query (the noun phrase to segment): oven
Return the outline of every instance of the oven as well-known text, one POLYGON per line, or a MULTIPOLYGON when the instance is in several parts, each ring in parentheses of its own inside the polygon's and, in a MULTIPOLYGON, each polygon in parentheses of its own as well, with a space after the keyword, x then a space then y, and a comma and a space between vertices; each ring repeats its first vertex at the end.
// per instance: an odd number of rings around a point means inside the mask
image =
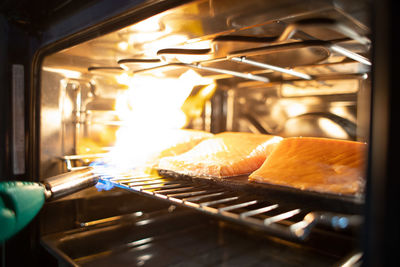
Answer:
MULTIPOLYGON (((395 61, 399 57, 395 48, 394 9, 390 2, 312 0, 262 1, 199 0, 195 1, 122 1, 118 4, 111 1, 57 1, 52 4, 6 3, 2 6, 1 27, 2 66, 0 70, 2 89, 1 139, 3 144, 1 169, 2 181, 14 180, 44 184, 49 197, 33 220, 2 244, 2 266, 34 265, 43 266, 359 266, 376 266, 392 264, 399 236, 396 223, 398 182, 395 177, 396 135, 395 115, 397 94, 394 87, 395 61), (249 182, 245 176, 212 179, 178 174, 154 167, 154 153, 166 149, 179 135, 183 128, 210 134, 236 132, 278 136, 287 139, 298 136, 353 142, 365 145, 363 179, 359 188, 350 195, 249 182)), ((8 198, 2 197, 4 207, 8 198)))

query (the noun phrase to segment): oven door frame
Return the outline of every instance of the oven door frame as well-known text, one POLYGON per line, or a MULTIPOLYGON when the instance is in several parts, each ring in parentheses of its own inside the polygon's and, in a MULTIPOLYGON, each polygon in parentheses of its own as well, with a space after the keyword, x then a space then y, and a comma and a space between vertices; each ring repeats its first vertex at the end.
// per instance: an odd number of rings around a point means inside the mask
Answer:
POLYGON ((367 183, 365 213, 365 222, 364 233, 362 242, 365 256, 364 262, 366 266, 388 266, 398 261, 397 254, 400 237, 400 231, 397 224, 399 216, 400 204, 400 196, 399 192, 400 182, 398 178, 397 157, 396 152, 400 148, 398 138, 400 131, 396 124, 397 103, 399 99, 399 92, 396 88, 399 57, 399 50, 393 45, 399 43, 399 37, 394 26, 397 20, 397 14, 395 14, 395 3, 391 0, 373 1, 372 6, 374 13, 371 17, 373 46, 372 55, 373 66, 372 71, 372 83, 370 140, 367 176, 367 183))
MULTIPOLYGON (((102 1, 93 1, 91 5, 65 14, 64 18, 54 21, 50 18, 42 23, 48 23, 47 27, 37 30, 33 22, 31 27, 27 28, 7 19, 2 16, 0 25, 2 38, 0 45, 7 53, 0 56, 1 61, 6 63, 0 67, 1 101, 2 105, 0 139, 5 148, 0 153, 1 164, 0 173, 4 180, 18 179, 37 182, 39 176, 38 161, 40 149, 38 139, 40 135, 40 89, 40 69, 43 58, 47 55, 92 38, 98 35, 104 34, 172 7, 190 1, 131 1, 125 0, 117 5, 111 1, 102 1), (14 175, 12 167, 13 147, 12 132, 11 77, 11 68, 13 64, 22 64, 25 70, 25 103, 26 173, 19 175, 14 175), (29 45, 15 45, 16 43, 29 45)), ((364 263, 369 266, 386 265, 396 260, 396 248, 400 240, 396 214, 399 210, 400 197, 398 193, 400 182, 397 176, 395 149, 399 147, 399 132, 396 122, 398 91, 395 87, 397 79, 396 74, 399 53, 393 44, 398 44, 399 38, 394 26, 397 20, 394 1, 390 0, 378 1, 374 0, 372 4, 373 15, 371 16, 373 48, 372 59, 372 107, 367 178, 367 187, 365 211, 366 221, 362 243, 365 254, 364 263)), ((3 262, 10 263, 35 262, 39 259, 36 252, 40 249, 39 244, 38 222, 36 220, 14 238, 6 242, 2 250, 3 262), (27 257, 14 257, 16 252, 27 257)))

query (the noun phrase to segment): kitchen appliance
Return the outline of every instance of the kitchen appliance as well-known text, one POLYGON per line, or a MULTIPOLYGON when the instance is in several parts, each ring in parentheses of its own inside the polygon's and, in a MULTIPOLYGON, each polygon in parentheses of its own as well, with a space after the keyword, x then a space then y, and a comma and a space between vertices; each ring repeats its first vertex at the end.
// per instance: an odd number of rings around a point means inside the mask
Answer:
POLYGON ((18 235, 3 245, 3 264, 16 264, 25 261, 53 265, 212 265, 338 265, 390 263, 398 237, 395 216, 397 198, 393 168, 395 140, 394 114, 393 65, 397 52, 390 45, 394 34, 389 27, 392 14, 389 2, 371 3, 367 1, 212 1, 125 1, 117 4, 102 0, 83 3, 60 1, 28 16, 15 7, 6 10, 2 23, 5 38, 2 42, 9 52, 4 60, 8 68, 1 73, 10 79, 3 79, 4 109, 1 139, 10 144, 3 153, 2 177, 38 182, 61 173, 78 170, 94 162, 101 162, 122 139, 120 130, 126 126, 130 139, 122 140, 124 156, 116 162, 138 163, 150 152, 129 141, 165 135, 171 125, 212 132, 241 131, 291 136, 315 136, 366 142, 369 146, 365 191, 356 196, 339 196, 247 183, 239 179, 225 180, 202 180, 110 171, 100 189, 92 188, 46 204, 37 218, 18 235), (24 259, 13 256, 23 251, 24 259), (143 108, 135 113, 136 106, 143 108))

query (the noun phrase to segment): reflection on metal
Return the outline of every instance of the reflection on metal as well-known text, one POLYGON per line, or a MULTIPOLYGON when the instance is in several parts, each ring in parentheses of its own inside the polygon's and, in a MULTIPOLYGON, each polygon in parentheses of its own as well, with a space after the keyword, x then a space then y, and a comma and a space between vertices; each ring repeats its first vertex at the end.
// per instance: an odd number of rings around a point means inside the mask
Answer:
MULTIPOLYGON (((307 19, 288 25, 288 26, 279 38, 279 41, 289 40, 294 34, 305 28, 316 27, 324 28, 328 28, 341 33, 350 38, 359 42, 364 45, 368 46, 372 43, 368 38, 360 35, 353 30, 347 26, 334 20, 328 19, 307 19)), ((370 66, 371 62, 366 58, 356 53, 342 47, 338 45, 333 42, 329 44, 327 42, 326 46, 330 48, 331 50, 336 52, 361 63, 370 66)), ((304 36, 308 39, 316 39, 309 35, 304 32, 299 33, 304 36)))
POLYGON ((235 91, 233 90, 229 90, 227 91, 226 104, 226 131, 233 131, 234 129, 234 123, 236 110, 235 107, 235 91))
POLYGON ((331 44, 330 49, 345 56, 361 63, 366 65, 371 66, 372 65, 370 61, 365 57, 362 56, 358 54, 348 50, 338 45, 332 45, 331 44))
POLYGON ((139 65, 139 66, 143 65, 147 66, 151 66, 156 65, 154 66, 160 65, 161 61, 159 58, 130 58, 126 59, 122 59, 116 62, 120 65, 120 68, 126 71, 129 71, 131 66, 134 65, 139 65))
POLYGON ((63 156, 60 158, 65 165, 63 166, 68 172, 78 170, 85 168, 88 164, 96 159, 105 158, 103 157, 107 155, 106 154, 98 153, 99 154, 95 154, 75 155, 67 155, 63 156))
POLYGON ((97 183, 99 179, 99 175, 96 173, 92 167, 86 167, 83 169, 69 172, 52 177, 44 181, 45 186, 48 192, 49 192, 48 197, 51 200, 60 198, 71 194, 86 188, 91 187, 97 183))
POLYGON ((105 218, 92 221, 82 222, 79 223, 79 226, 82 227, 88 227, 102 225, 115 222, 115 221, 126 220, 132 220, 140 217, 143 216, 143 212, 140 211, 129 214, 116 216, 114 216, 105 218))
POLYGON ((265 225, 269 225, 286 219, 290 218, 300 213, 301 211, 300 209, 297 209, 283 213, 280 214, 266 219, 265 218, 264 223, 265 225))
MULTIPOLYGON (((335 123, 341 127, 341 129, 347 133, 351 140, 355 140, 357 135, 356 134, 356 128, 357 128, 355 123, 345 118, 344 118, 332 113, 318 112, 311 112, 309 113, 305 113, 298 116, 296 117, 310 116, 314 116, 319 118, 323 118, 335 123)), ((332 133, 332 131, 334 135, 335 131, 333 129, 329 128, 328 127, 327 132, 332 133)), ((337 138, 340 138, 340 133, 339 133, 337 138)), ((341 135, 342 139, 346 139, 342 136, 341 135)), ((329 127, 335 127, 333 126, 326 126, 329 127)), ((324 129, 323 127, 320 128, 324 129)))
POLYGON ((357 252, 350 256, 344 263, 339 266, 342 267, 355 267, 362 266, 362 261, 363 253, 361 252, 357 252))
POLYGON ((209 100, 205 102, 204 111, 204 127, 203 127, 207 132, 211 132, 211 123, 212 111, 212 107, 211 100, 210 102, 209 100))
POLYGON ((287 74, 298 77, 303 79, 310 80, 313 78, 310 75, 302 73, 289 69, 282 68, 277 66, 270 65, 265 63, 261 63, 256 61, 250 60, 243 56, 244 57, 232 57, 231 60, 248 64, 253 65, 257 67, 274 70, 275 71, 287 74))
POLYGON ((364 45, 370 46, 371 41, 368 37, 361 35, 352 28, 336 20, 327 18, 312 18, 310 19, 305 19, 298 21, 294 23, 293 27, 299 30, 303 30, 310 29, 317 27, 325 29, 330 29, 337 32, 342 34, 364 45))
POLYGON ((250 73, 242 73, 230 70, 209 67, 203 66, 200 64, 187 64, 188 67, 204 70, 205 70, 218 73, 231 75, 237 77, 263 82, 268 83, 270 80, 267 78, 262 76, 256 75, 254 75, 250 73))
POLYGON ((88 66, 88 71, 92 73, 97 73, 102 74, 106 73, 111 74, 119 74, 124 71, 124 69, 120 67, 113 66, 107 67, 109 66, 96 67, 98 66, 90 66, 89 68, 88 66))

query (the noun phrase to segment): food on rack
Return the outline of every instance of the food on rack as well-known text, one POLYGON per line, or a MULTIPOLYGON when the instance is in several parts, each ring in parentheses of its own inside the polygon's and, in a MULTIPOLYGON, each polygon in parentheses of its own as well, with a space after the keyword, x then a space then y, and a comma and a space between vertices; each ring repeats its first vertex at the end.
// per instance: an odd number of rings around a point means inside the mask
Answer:
POLYGON ((250 181, 273 184, 277 185, 297 188, 303 190, 308 190, 329 193, 354 195, 361 192, 364 184, 364 172, 367 147, 365 143, 322 138, 304 137, 294 137, 285 139, 278 144, 276 148, 266 160, 261 167, 252 173, 249 178, 250 181))
POLYGON ((270 135, 248 133, 230 132, 223 132, 201 142, 192 149, 180 155, 172 157, 168 157, 161 159, 158 165, 158 169, 170 171, 175 173, 197 177, 218 178, 243 175, 248 174, 260 167, 266 158, 273 149, 282 139, 281 137, 270 135))
POLYGON ((166 143, 167 148, 160 151, 154 155, 151 160, 153 167, 157 167, 160 160, 165 157, 176 156, 186 152, 191 149, 199 143, 204 140, 210 138, 214 136, 214 134, 207 132, 198 130, 184 129, 179 129, 181 130, 176 130, 168 132, 170 137, 162 137, 167 140, 166 143))

